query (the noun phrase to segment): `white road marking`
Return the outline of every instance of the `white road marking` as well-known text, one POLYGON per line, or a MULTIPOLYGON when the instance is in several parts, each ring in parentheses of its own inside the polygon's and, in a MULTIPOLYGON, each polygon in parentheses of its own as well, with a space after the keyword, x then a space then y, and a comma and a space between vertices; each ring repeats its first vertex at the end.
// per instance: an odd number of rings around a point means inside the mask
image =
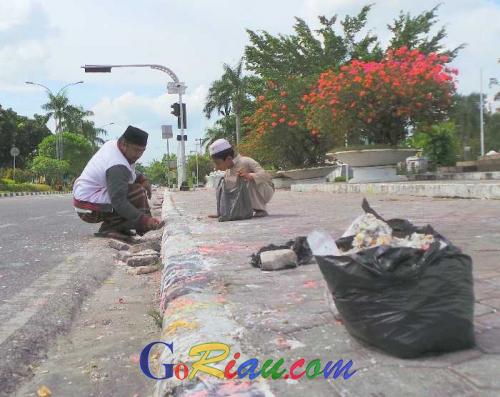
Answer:
POLYGON ((40 277, 32 284, 18 293, 13 298, 4 300, 4 304, 1 305, 0 318, 0 345, 11 335, 28 322, 30 318, 42 308, 43 304, 37 304, 41 299, 46 298, 57 293, 57 289, 66 283, 80 268, 76 261, 67 259, 62 263, 40 277))
POLYGON ((37 217, 32 217, 26 219, 28 220, 38 220, 47 218, 47 216, 39 216, 37 217))
POLYGON ((1 225, 0 224, 0 228, 5 228, 11 226, 15 226, 15 224, 11 224, 10 223, 1 225))

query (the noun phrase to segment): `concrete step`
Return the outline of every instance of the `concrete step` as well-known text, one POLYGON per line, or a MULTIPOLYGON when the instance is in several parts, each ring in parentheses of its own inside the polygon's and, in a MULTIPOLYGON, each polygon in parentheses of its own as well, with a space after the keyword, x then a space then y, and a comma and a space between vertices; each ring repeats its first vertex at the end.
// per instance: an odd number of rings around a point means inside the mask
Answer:
POLYGON ((490 180, 500 180, 500 170, 495 172, 463 172, 459 173, 445 172, 429 173, 423 174, 409 175, 408 178, 413 181, 443 180, 469 181, 490 180))
POLYGON ((291 186, 291 190, 297 192, 317 192, 350 193, 385 194, 418 196, 427 197, 435 197, 477 199, 500 199, 500 181, 496 182, 476 181, 428 181, 424 182, 407 182, 385 183, 372 183, 360 184, 338 183, 310 184, 298 184, 291 186))

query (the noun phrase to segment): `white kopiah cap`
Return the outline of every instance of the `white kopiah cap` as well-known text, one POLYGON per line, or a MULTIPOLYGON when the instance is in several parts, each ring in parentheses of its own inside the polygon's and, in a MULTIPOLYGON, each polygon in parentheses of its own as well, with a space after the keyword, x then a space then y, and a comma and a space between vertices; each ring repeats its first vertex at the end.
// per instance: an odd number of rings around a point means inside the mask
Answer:
POLYGON ((212 143, 209 147, 209 151, 210 155, 215 155, 213 154, 219 153, 225 150, 232 148, 231 144, 226 140, 224 139, 218 139, 212 143))

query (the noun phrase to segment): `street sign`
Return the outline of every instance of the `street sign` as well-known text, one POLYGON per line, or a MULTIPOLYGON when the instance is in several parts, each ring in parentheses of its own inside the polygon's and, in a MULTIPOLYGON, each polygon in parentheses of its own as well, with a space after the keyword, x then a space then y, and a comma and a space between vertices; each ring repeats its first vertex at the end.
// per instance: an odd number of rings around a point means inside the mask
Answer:
POLYGON ((173 134, 172 125, 163 125, 161 126, 162 132, 162 139, 169 139, 173 138, 173 134))
POLYGON ((177 168, 177 160, 169 160, 169 164, 168 164, 170 169, 174 169, 177 168))
POLYGON ((10 151, 10 155, 13 157, 19 156, 20 152, 20 151, 17 147, 13 146, 15 147, 12 147, 10 151))
POLYGON ((186 87, 184 83, 182 82, 178 83, 174 82, 171 82, 167 83, 167 90, 168 94, 179 94, 180 90, 182 94, 185 94, 186 87))

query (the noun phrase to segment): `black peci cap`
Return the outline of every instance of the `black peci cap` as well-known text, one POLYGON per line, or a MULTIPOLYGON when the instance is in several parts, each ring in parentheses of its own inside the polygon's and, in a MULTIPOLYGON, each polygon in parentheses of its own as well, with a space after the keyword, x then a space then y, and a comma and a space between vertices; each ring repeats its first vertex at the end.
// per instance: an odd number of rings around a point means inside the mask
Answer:
POLYGON ((148 133, 138 128, 129 125, 123 134, 122 137, 124 140, 130 143, 145 147, 147 144, 148 137, 148 133))

